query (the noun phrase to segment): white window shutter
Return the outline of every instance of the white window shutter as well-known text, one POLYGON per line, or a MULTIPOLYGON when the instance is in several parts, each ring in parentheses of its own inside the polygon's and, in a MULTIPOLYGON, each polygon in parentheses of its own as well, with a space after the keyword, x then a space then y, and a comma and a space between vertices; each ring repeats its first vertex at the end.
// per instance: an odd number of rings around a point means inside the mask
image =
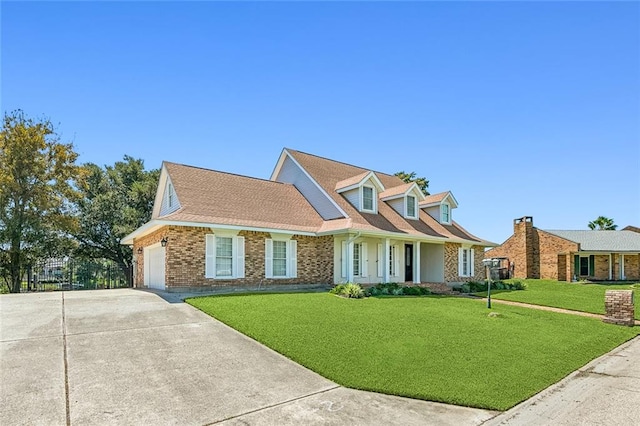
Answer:
POLYGON ((463 276, 463 249, 460 247, 458 250, 458 276, 463 276))
POLYGON ((205 239, 205 278, 215 278, 215 238, 213 234, 206 234, 205 239))
POLYGON ((360 258, 361 265, 360 269, 362 278, 363 277, 368 277, 368 247, 367 243, 361 243, 360 258))
POLYGON ((393 259, 394 257, 394 275, 399 277, 400 273, 400 253, 399 246, 395 245, 393 247, 394 254, 393 259))
POLYGON ((235 258, 236 256, 236 263, 235 278, 245 278, 245 238, 242 236, 235 237, 236 245, 235 258))
POLYGON ((346 278, 347 276, 347 257, 348 255, 347 244, 346 242, 342 242, 341 259, 341 277, 346 278))
POLYGON ((471 278, 475 276, 474 271, 474 251, 471 247, 469 250, 469 267, 468 267, 470 274, 471 278))
POLYGON ((265 239, 265 278, 273 278, 273 239, 265 239))
POLYGON ((288 257, 289 264, 289 275, 288 273, 289 278, 297 278, 297 240, 289 240, 289 259, 288 257))
POLYGON ((377 275, 378 277, 382 277, 384 272, 384 267, 385 263, 384 258, 384 248, 383 244, 378 244, 377 247, 377 275))

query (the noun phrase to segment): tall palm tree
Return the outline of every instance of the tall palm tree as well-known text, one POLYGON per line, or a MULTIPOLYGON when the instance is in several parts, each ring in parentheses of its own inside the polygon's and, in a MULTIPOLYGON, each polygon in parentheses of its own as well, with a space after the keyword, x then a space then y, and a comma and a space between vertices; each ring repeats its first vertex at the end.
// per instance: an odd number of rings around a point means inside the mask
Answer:
POLYGON ((597 219, 588 223, 588 227, 592 230, 616 230, 617 226, 614 222, 614 220, 600 215, 597 219))

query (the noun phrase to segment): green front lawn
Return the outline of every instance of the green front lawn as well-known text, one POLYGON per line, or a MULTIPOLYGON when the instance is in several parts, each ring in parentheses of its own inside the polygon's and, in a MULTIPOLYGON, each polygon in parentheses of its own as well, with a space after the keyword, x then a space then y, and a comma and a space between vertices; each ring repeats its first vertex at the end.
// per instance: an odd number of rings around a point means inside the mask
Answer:
POLYGON ((187 302, 299 363, 344 386, 402 396, 491 409, 505 410, 545 388, 587 363, 640 333, 640 329, 609 325, 595 319, 505 305, 496 305, 490 312, 483 301, 453 297, 421 297, 346 299, 323 293, 305 294, 259 294, 192 298, 187 302), (499 317, 488 317, 489 312, 499 313, 499 317))
MULTIPOLYGON (((519 291, 500 291, 492 292, 492 298, 567 309, 600 314, 605 314, 604 300, 605 291, 609 289, 635 289, 630 283, 620 284, 571 283, 549 280, 526 279, 521 281, 527 283, 527 289, 519 291)), ((636 302, 635 309, 635 318, 640 320, 640 303, 636 302)), ((486 292, 476 294, 486 297, 486 292)), ((640 285, 636 285, 636 291, 640 290, 640 285)))

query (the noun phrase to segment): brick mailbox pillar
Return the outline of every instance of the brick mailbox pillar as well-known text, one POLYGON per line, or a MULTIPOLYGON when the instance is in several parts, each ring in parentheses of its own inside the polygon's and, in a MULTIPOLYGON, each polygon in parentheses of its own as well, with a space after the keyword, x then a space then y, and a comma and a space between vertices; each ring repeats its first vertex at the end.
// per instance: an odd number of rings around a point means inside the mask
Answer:
POLYGON ((634 301, 633 290, 607 290, 605 296, 605 305, 606 315, 603 321, 605 322, 619 325, 634 326, 635 322, 634 317, 634 301))

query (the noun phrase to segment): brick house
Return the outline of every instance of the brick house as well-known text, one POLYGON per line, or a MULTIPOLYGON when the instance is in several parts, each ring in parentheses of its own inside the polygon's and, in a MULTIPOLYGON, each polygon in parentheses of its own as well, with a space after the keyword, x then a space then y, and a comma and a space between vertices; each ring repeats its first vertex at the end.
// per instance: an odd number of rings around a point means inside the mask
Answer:
POLYGON ((514 220, 514 233, 501 245, 485 252, 485 258, 507 257, 513 265, 515 278, 531 278, 554 279, 562 281, 571 281, 577 279, 610 280, 640 280, 640 233, 633 231, 631 226, 619 231, 589 230, 541 230, 533 226, 533 218, 528 216, 514 220))
POLYGON ((452 214, 459 204, 451 192, 425 196, 415 183, 407 184, 395 176, 284 148, 269 180, 260 179, 167 162, 163 162, 151 220, 123 239, 121 243, 133 246, 136 286, 163 289, 170 291, 203 289, 225 286, 327 285, 341 282, 376 283, 380 282, 449 283, 483 279, 482 257, 485 247, 496 246, 469 233, 453 220, 452 214))

